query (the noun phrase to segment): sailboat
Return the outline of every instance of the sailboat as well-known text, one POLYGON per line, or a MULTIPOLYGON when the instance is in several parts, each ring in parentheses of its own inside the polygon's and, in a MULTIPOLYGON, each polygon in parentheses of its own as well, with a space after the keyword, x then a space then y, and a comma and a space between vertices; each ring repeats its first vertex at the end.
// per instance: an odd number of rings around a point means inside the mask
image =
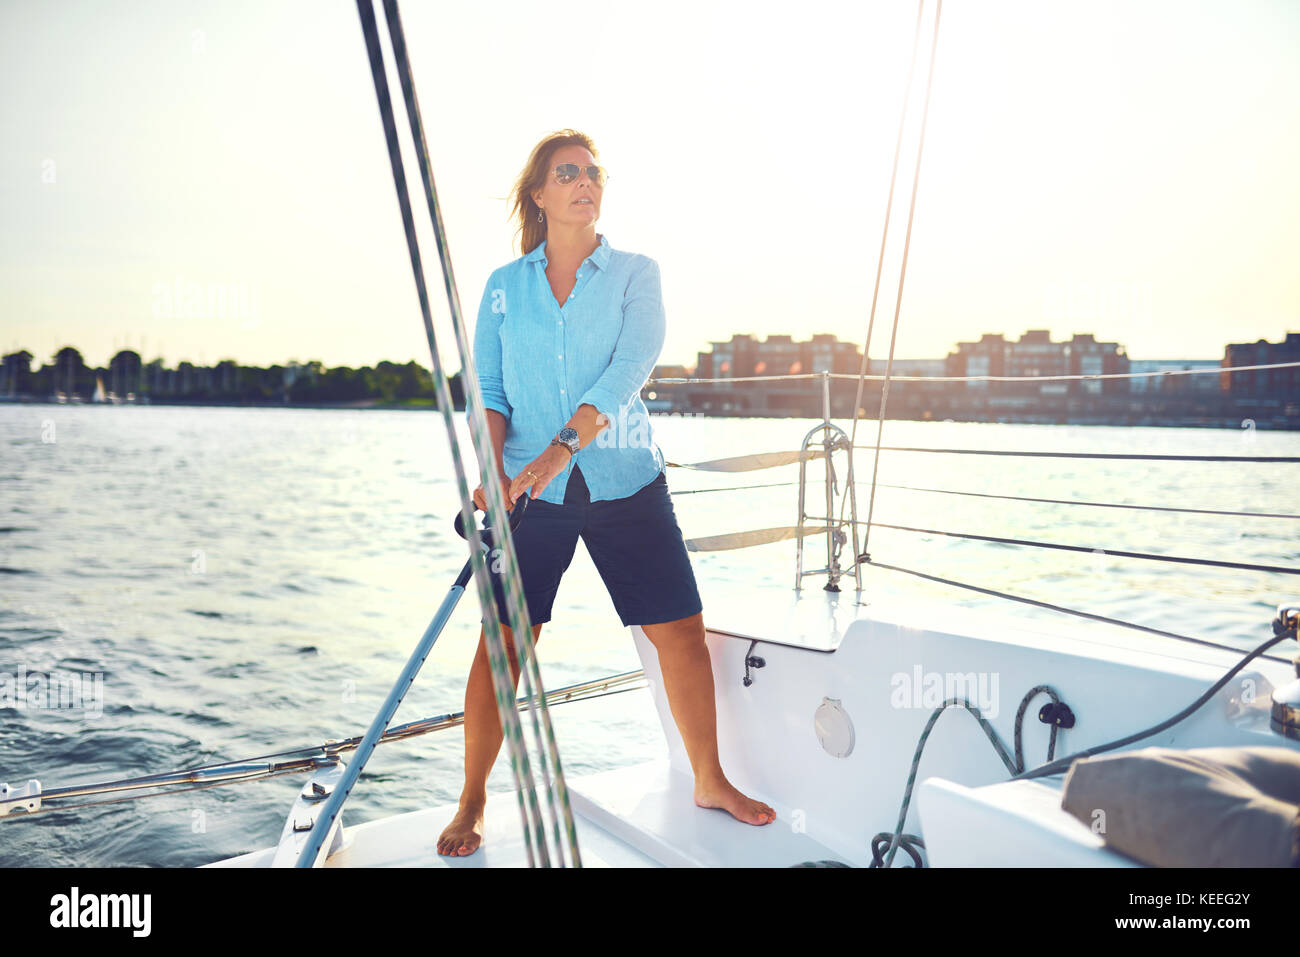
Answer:
POLYGON ((96 386, 92 398, 92 402, 96 404, 100 404, 108 402, 108 398, 100 375, 96 375, 96 386))
MULTIPOLYGON (((542 742, 547 709, 641 688, 653 697, 668 757, 581 776, 564 776, 539 746, 537 786, 526 763, 511 752, 518 788, 488 797, 483 846, 468 857, 439 856, 435 837, 458 809, 446 804, 345 827, 343 804, 371 751, 384 743, 461 726, 463 714, 445 714, 393 727, 391 717, 488 549, 480 530, 457 526, 472 555, 366 733, 237 761, 73 788, 43 789, 39 780, 0 786, 0 814, 42 811, 70 799, 150 788, 162 793, 297 772, 309 776, 286 811, 281 831, 251 852, 211 862, 210 867, 518 867, 550 862, 612 867, 979 866, 1126 868, 1151 864, 1109 841, 1106 829, 1064 808, 1066 779, 1081 761, 1153 747, 1191 755, 1204 748, 1257 749, 1300 757, 1300 602, 1279 595, 1274 616, 1258 621, 1261 643, 1249 653, 1186 633, 1196 625, 1172 615, 1161 629, 1060 607, 1060 622, 882 597, 863 588, 863 566, 946 581, 928 573, 872 561, 857 513, 854 453, 993 454, 983 450, 907 449, 861 445, 831 421, 829 372, 749 378, 821 379, 824 416, 797 448, 669 466, 730 474, 799 464, 798 521, 794 526, 752 529, 687 542, 693 550, 728 549, 794 539, 798 555, 792 589, 700 581, 715 688, 719 757, 739 790, 776 808, 777 822, 757 828, 693 803, 691 767, 664 689, 656 650, 639 626, 629 627, 641 669, 546 692, 537 684, 502 715, 509 741, 528 717, 542 742), (826 565, 804 569, 805 539, 825 544, 826 565), (819 459, 826 472, 819 489, 806 467, 819 459)), ((426 320, 433 341, 370 0, 358 0, 426 320)), ((389 29, 431 207, 436 211, 396 0, 384 0, 389 29)), ((1297 574, 1294 568, 1192 559, 1213 565, 1297 574)), ((866 376, 867 351, 857 382, 882 381, 881 426, 891 376, 866 376)), ((466 376, 466 400, 483 416, 473 365, 466 376)), ((464 473, 452 444, 464 519, 471 516, 464 473)), ((506 516, 493 482, 486 483, 497 519, 506 516)), ((1298 458, 1255 456, 1254 464, 1296 463, 1298 458)), ((447 268, 440 217, 434 214, 435 233, 447 268)), ((1134 555, 1143 560, 1188 561, 1180 556, 1134 555)), ((1160 458, 1125 451, 1115 458, 1160 458)), ((1208 844, 1216 823, 1203 821, 1208 844)), ((435 363, 442 398, 447 383, 435 363)))

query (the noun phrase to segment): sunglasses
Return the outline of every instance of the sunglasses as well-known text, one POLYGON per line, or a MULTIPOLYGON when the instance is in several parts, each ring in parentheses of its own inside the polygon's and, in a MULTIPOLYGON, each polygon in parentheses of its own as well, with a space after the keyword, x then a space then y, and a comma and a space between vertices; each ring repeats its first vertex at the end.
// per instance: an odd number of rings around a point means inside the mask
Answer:
POLYGON ((582 170, 585 170, 589 179, 593 184, 603 187, 609 179, 607 172, 599 166, 591 166, 581 167, 577 164, 565 163, 556 166, 553 171, 555 180, 559 185, 568 185, 577 181, 582 170))

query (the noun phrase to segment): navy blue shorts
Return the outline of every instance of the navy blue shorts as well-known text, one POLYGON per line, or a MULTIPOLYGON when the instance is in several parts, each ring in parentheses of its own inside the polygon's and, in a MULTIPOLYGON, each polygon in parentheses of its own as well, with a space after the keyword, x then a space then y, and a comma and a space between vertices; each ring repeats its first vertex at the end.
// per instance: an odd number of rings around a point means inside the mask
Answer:
MULTIPOLYGON (((701 613, 702 603, 681 530, 678 526, 663 471, 645 487, 625 498, 592 502, 584 477, 576 463, 569 477, 563 505, 533 499, 513 535, 530 620, 534 625, 549 621, 560 580, 571 561, 581 537, 624 626, 664 623, 701 613)), ((491 575, 500 622, 510 625, 499 571, 491 575)))

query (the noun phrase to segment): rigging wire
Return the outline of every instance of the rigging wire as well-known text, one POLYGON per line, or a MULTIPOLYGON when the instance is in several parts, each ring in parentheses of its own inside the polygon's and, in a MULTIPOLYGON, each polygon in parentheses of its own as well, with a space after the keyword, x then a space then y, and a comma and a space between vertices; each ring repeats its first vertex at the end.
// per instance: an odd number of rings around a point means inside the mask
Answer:
MULTIPOLYGON (((1070 608, 1030 598, 937 576, 916 570, 874 561, 865 553, 860 559, 868 565, 912 575, 942 584, 950 585, 991 596, 1015 601, 1049 610, 1157 635, 1216 649, 1237 652, 1242 649, 1208 640, 1185 635, 1098 614, 1070 608)), ((1291 664, 1290 660, 1264 654, 1263 657, 1285 664, 1291 664)))
MULTIPOLYGON (((877 454, 881 446, 895 347, 914 220, 916 200, 922 163, 935 63, 937 59, 937 47, 942 9, 942 0, 937 0, 936 5, 928 75, 907 224, 906 228, 890 345, 878 414, 876 444, 877 454)), ((879 462, 878 453, 873 460, 872 487, 869 498, 867 522, 863 545, 864 552, 869 546, 870 525, 874 507, 875 491, 879 462)), ((849 449, 854 450, 858 410, 855 406, 853 433, 850 438, 849 449)), ((848 481, 853 482, 851 465, 848 481)), ((841 502, 841 517, 845 505, 841 502)), ((851 464, 854 457, 850 454, 849 459, 851 464)))
POLYGON ((177 787, 164 790, 115 798, 83 802, 76 804, 47 807, 43 806, 37 810, 0 816, 0 822, 15 822, 45 814, 74 810, 138 800, 165 795, 196 791, 256 780, 265 780, 290 774, 300 773, 311 768, 301 767, 268 772, 243 778, 177 787))
MULTIPOLYGON (((511 571, 505 571, 512 603, 519 614, 512 616, 512 632, 516 639, 518 664, 527 697, 539 705, 528 708, 538 749, 538 766, 547 798, 559 867, 564 865, 564 840, 567 836, 572 866, 580 866, 576 829, 534 645, 531 624, 528 618, 508 521, 498 525, 494 517, 493 524, 509 542, 511 571), (554 783, 551 779, 549 763, 554 766, 554 783), (565 826, 561 835, 561 817, 565 826)), ((382 0, 406 106, 429 213, 435 226, 434 237, 439 251, 449 304, 453 304, 454 325, 460 358, 467 383, 472 378, 476 397, 480 395, 476 369, 471 362, 471 347, 458 307, 459 303, 445 231, 433 179, 423 125, 396 0, 382 0)), ((492 444, 482 409, 474 425, 480 462, 493 463, 492 444)), ((510 704, 514 697, 514 687, 501 690, 498 702, 499 712, 518 716, 510 704)), ((492 611, 484 617, 495 618, 495 602, 490 592, 485 592, 483 607, 492 611)), ((499 483, 485 474, 483 484, 497 487, 499 483)), ((547 857, 544 843, 542 849, 544 863, 547 857)), ((486 473, 492 470, 486 465, 481 470, 486 473)), ((430 345, 434 345, 430 326, 430 345)))
MULTIPOLYGON (((162 788, 166 783, 149 783, 151 779, 163 778, 180 773, 195 773, 248 763, 274 757, 319 753, 339 754, 353 749, 363 738, 358 736, 342 741, 269 753, 255 757, 188 768, 180 771, 80 786, 53 789, 41 792, 42 807, 37 810, 0 816, 0 824, 19 821, 42 814, 78 809, 267 779, 314 770, 326 765, 317 762, 299 761, 292 767, 271 766, 236 777, 200 784, 190 784, 118 798, 45 806, 46 801, 133 788, 162 788)), ((389 731, 376 743, 381 744, 402 741, 463 724, 464 711, 410 723, 389 731)), ((588 700, 645 689, 645 683, 599 691, 564 693, 570 689, 562 689, 551 695, 554 705, 588 700)), ((603 686, 644 677, 642 671, 613 676, 602 681, 582 683, 571 688, 603 686)), ((528 704, 527 699, 518 699, 517 704, 522 708, 528 704)))
MULTIPOLYGON (((1115 503, 1007 495, 948 489, 939 489, 877 482, 877 487, 931 493, 988 498, 992 499, 1038 503, 1117 508, 1148 511, 1158 511, 1231 517, 1253 517, 1292 520, 1300 520, 1300 514, 1266 512, 1205 509, 1125 503, 1115 503)), ((786 487, 799 485, 797 481, 772 483, 762 483, 739 486, 685 490, 673 490, 674 497, 680 495, 743 490, 755 488, 786 487)))
MULTIPOLYGON (((1108 557, 1124 557, 1187 564, 1284 574, 1300 575, 1300 568, 1250 563, 1236 562, 1110 549, 1100 549, 1108 557)), ((1036 547, 1096 554, 1100 550, 1094 547, 1030 540, 920 528, 875 522, 874 527, 1003 544, 1023 545, 1036 547)))
MULTIPOLYGON (((895 149, 885 209, 885 213, 867 330, 854 404, 854 415, 848 449, 853 450, 856 436, 858 418, 857 411, 861 405, 865 377, 869 369, 869 355, 883 271, 883 266, 887 242, 906 118, 910 101, 923 18, 924 0, 918 0, 917 18, 904 98, 900 111, 895 149)), ((849 454, 846 490, 854 487, 854 457, 849 454)), ((841 521, 846 503, 841 500, 841 521)), ((829 468, 830 461, 828 452, 827 463, 829 468)))
POLYGON ((879 483, 879 487, 905 490, 1028 502, 1116 508, 1150 511, 1158 511, 1236 517, 1252 517, 1295 520, 1300 518, 1300 514, 1202 509, 1179 507, 1099 502, 1079 500, 1064 500, 945 489, 936 489, 879 483))
MULTIPOLYGON (((452 416, 454 407, 437 345, 410 198, 372 0, 357 0, 357 3, 424 326, 431 353, 438 409, 446 429, 461 511, 481 607, 495 610, 495 601, 485 557, 487 552, 478 530, 452 416)), ((494 530, 503 539, 496 546, 502 550, 506 571, 503 581, 515 633, 531 634, 518 577, 518 566, 499 484, 488 473, 488 465, 493 461, 491 440, 484 423, 479 382, 467 349, 453 275, 443 237, 444 232, 436 204, 433 208, 433 221, 461 362, 471 436, 478 456, 481 477, 494 530)), ((542 816, 537 800, 531 765, 517 712, 506 704, 514 698, 503 637, 497 614, 484 614, 484 638, 495 695, 523 822, 523 841, 529 866, 550 864, 542 816)), ((336 788, 329 801, 335 817, 340 806, 335 796, 347 797, 344 789, 336 788)), ((304 856, 321 838, 315 827, 304 856)), ((402 76, 403 91, 414 91, 408 77, 402 76)), ((406 96, 408 111, 414 103, 413 95, 406 96)), ((428 170, 422 153, 421 172, 428 170)))

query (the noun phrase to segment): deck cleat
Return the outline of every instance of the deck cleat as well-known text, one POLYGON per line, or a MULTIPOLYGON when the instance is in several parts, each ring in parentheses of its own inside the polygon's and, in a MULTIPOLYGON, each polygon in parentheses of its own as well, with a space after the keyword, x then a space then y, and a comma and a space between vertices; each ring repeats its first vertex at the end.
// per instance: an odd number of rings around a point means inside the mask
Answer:
MULTIPOLYGON (((1293 661, 1297 679, 1277 688, 1272 693, 1272 701, 1270 725, 1273 731, 1292 739, 1300 740, 1300 655, 1293 661)), ((1284 604, 1278 606, 1277 615, 1273 622, 1273 630, 1276 635, 1288 634, 1294 640, 1300 640, 1300 604, 1284 604)))

